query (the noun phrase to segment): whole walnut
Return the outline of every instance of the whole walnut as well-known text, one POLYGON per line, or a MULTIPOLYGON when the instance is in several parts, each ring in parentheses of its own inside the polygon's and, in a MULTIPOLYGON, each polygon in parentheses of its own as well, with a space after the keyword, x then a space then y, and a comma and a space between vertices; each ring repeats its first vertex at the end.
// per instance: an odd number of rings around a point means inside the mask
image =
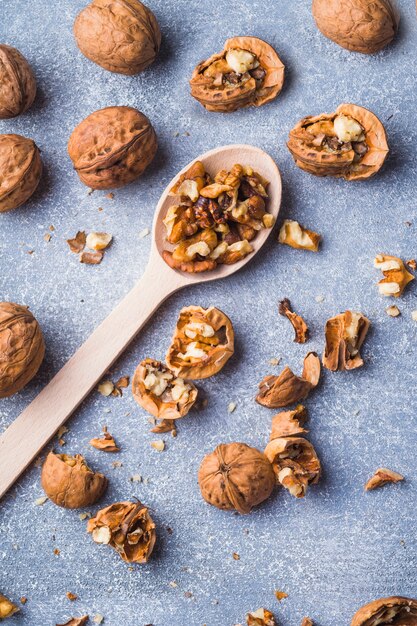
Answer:
POLYGON ((27 307, 8 302, 0 302, 0 398, 7 397, 21 390, 36 374, 44 358, 45 348, 43 336, 39 324, 27 307))
POLYGON ((80 508, 93 505, 103 494, 108 484, 107 478, 99 472, 95 472, 88 467, 83 457, 79 454, 72 456, 65 454, 56 454, 51 451, 48 455, 42 467, 41 482, 44 490, 49 499, 57 505, 69 509, 80 508))
POLYGON ((312 9, 317 26, 323 35, 346 49, 367 54, 375 53, 389 44, 393 39, 398 29, 399 21, 399 14, 394 0, 375 0, 371 2, 367 0, 313 0, 312 9))
POLYGON ((138 0, 93 0, 88 6, 83 9, 77 17, 74 24, 74 34, 78 47, 85 56, 105 69, 110 71, 127 75, 133 75, 139 73, 152 64, 158 54, 161 42, 161 35, 158 23, 152 11, 138 0))
POLYGON ((417 600, 404 597, 395 596, 378 599, 363 606, 356 612, 352 619, 351 626, 379 626, 388 625, 395 626, 417 626, 417 600))
POLYGON ((0 135, 0 212, 4 212, 18 207, 25 203, 32 195, 38 186, 42 172, 42 163, 39 150, 34 141, 19 135, 13 134, 0 135))
POLYGON ((104 189, 121 187, 131 182, 140 176, 152 161, 157 151, 157 138, 153 126, 147 117, 135 108, 124 106, 115 106, 102 109, 92 113, 75 128, 70 137, 68 145, 68 151, 76 171, 82 182, 93 189, 104 189))
POLYGON ((8 119, 13 118, 25 112, 32 104, 36 95, 36 82, 30 66, 27 61, 18 50, 8 45, 0 44, 0 82, 1 86, 0 95, 0 119, 8 119))
POLYGON ((249 513, 253 507, 259 504, 269 497, 273 490, 276 481, 273 467, 265 455, 258 450, 243 443, 230 443, 217 446, 215 450, 204 458, 199 468, 198 481, 202 496, 209 503, 221 509, 231 510, 235 509, 242 514, 249 513))

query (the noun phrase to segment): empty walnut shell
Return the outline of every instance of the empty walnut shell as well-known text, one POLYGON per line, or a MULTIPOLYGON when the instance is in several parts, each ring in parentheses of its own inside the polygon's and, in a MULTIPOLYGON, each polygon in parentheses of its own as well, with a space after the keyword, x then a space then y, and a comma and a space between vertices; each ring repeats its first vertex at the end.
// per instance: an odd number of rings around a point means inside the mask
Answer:
POLYGON ((226 41, 222 52, 213 55, 208 59, 200 63, 195 69, 190 81, 191 95, 203 105, 208 111, 225 112, 231 112, 243 107, 252 106, 260 106, 272 100, 278 95, 282 88, 284 80, 284 66, 274 49, 267 43, 255 37, 234 37, 226 41), (229 51, 236 51, 245 55, 241 62, 238 57, 233 63, 234 69, 229 64, 227 59, 229 51))
POLYGON ((344 48, 354 51, 369 54, 379 51, 390 43, 398 30, 399 20, 399 14, 394 0, 375 0, 371 2, 367 0, 313 0, 312 9, 316 24, 322 34, 344 48))
POLYGON ((272 465, 278 482, 284 486, 294 497, 301 498, 305 496, 309 485, 317 483, 320 477, 321 471, 321 465, 316 452, 313 446, 309 441, 302 437, 291 436, 289 437, 281 437, 271 440, 267 445, 264 452, 272 465))
POLYGON ((351 626, 382 626, 386 625, 395 626, 417 626, 417 600, 404 597, 394 596, 393 597, 383 598, 370 602, 359 609, 352 618, 351 626))
POLYGON ((121 187, 131 182, 140 176, 152 161, 157 151, 157 141, 156 134, 150 121, 144 114, 134 108, 125 106, 114 106, 99 110, 91 114, 80 123, 71 134, 68 145, 68 151, 76 171, 82 182, 93 189, 104 189, 121 187))
POLYGON ((138 0, 94 0, 81 11, 74 22, 74 33, 77 44, 82 53, 88 58, 105 69, 110 71, 127 75, 133 75, 139 73, 153 63, 159 51, 161 40, 161 34, 156 18, 150 9, 138 0))
POLYGON ((16 49, 8 45, 0 44, 0 82, 1 86, 0 95, 0 119, 8 119, 13 118, 25 112, 32 105, 36 95, 36 81, 29 64, 22 54, 16 49))
POLYGON ((151 555, 156 539, 155 524, 148 512, 148 508, 139 501, 133 502, 126 501, 113 504, 99 511, 96 516, 88 521, 87 529, 96 543, 107 544, 114 548, 125 562, 132 563, 146 563, 151 555))
POLYGON ((378 172, 382 166, 389 151, 385 130, 380 120, 371 112, 363 107, 352 104, 340 104, 335 113, 304 117, 290 132, 287 145, 298 167, 312 174, 319 176, 331 176, 348 180, 361 180, 369 178, 378 172))
POLYGON ((327 320, 325 328, 325 337, 326 343, 322 361, 324 366, 331 371, 337 371, 350 370, 363 366, 363 361, 359 353, 359 351, 364 341, 370 326, 370 320, 360 313, 347 311, 327 320))
POLYGON ((157 419, 170 420, 182 418, 188 413, 197 399, 198 391, 192 382, 186 381, 182 378, 177 377, 161 362, 149 358, 142 361, 135 370, 132 382, 132 389, 133 395, 138 404, 157 419))
POLYGON ((51 451, 46 458, 42 468, 41 481, 45 493, 52 502, 59 506, 70 509, 80 508, 92 505, 102 496, 108 485, 107 478, 99 472, 95 472, 88 467, 83 457, 79 454, 72 456, 65 454, 56 454, 51 451))
POLYGON ((259 504, 269 497, 275 485, 275 476, 272 466, 264 454, 258 450, 243 443, 231 443, 218 445, 215 450, 204 458, 200 466, 198 474, 198 480, 202 496, 207 502, 221 509, 231 510, 235 509, 242 514, 248 514, 253 507, 259 504))
POLYGON ((207 309, 196 306, 189 306, 181 310, 171 345, 167 352, 166 361, 169 368, 178 376, 193 380, 207 378, 219 372, 234 353, 234 333, 231 321, 223 312, 213 306, 207 309))
POLYGON ((0 136, 0 212, 7 211, 18 207, 25 203, 32 195, 35 191, 39 183, 42 172, 42 163, 39 149, 33 140, 14 134, 5 134, 0 136))
POLYGON ((39 324, 27 307, 8 302, 0 302, 0 398, 7 397, 21 390, 36 374, 44 358, 45 348, 43 336, 39 324))

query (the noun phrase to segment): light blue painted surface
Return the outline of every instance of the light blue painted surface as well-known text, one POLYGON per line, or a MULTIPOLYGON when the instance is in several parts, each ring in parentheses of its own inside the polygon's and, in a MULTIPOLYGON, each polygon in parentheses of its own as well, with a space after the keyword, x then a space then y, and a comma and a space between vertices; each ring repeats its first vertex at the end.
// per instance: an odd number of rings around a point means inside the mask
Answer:
POLYGON ((244 623, 245 613, 262 605, 275 611, 280 626, 297 626, 307 614, 320 626, 347 626, 356 608, 373 598, 392 594, 417 595, 415 524, 416 494, 416 326, 410 312, 417 308, 416 284, 398 303, 403 315, 397 319, 388 318, 374 283, 380 278, 371 261, 379 251, 408 258, 417 256, 416 182, 416 14, 412 0, 399 1, 403 24, 396 44, 372 57, 351 54, 323 38, 314 26, 308 0, 251 1, 149 0, 163 30, 164 42, 158 62, 139 77, 114 76, 88 61, 77 50, 70 29, 83 0, 2 0, 0 8, 0 41, 19 47, 35 69, 39 90, 35 106, 21 118, 0 123, 0 133, 17 132, 34 138, 41 148, 46 172, 40 189, 26 207, 0 216, 1 299, 29 304, 45 332, 47 355, 39 376, 18 396, 0 402, 0 429, 9 424, 131 287, 145 267, 151 239, 137 237, 140 230, 151 226, 153 209, 162 190, 176 171, 202 151, 227 143, 254 143, 271 153, 282 170, 284 186, 282 217, 293 218, 324 235, 320 254, 304 253, 270 242, 265 253, 229 281, 195 288, 170 298, 112 371, 113 378, 131 373, 144 356, 163 358, 180 308, 187 304, 216 305, 232 317, 237 337, 237 353, 220 375, 199 385, 208 399, 208 408, 182 421, 176 441, 167 436, 167 449, 162 455, 151 449, 148 419, 127 391, 120 400, 93 394, 70 421, 65 451, 85 454, 94 467, 109 474, 110 488, 102 504, 137 496, 152 508, 158 527, 158 544, 150 564, 130 571, 112 550, 95 546, 75 512, 33 503, 41 494, 38 468, 30 469, 0 506, 0 590, 15 599, 26 596, 29 600, 9 626, 50 626, 82 613, 105 615, 105 626, 231 626, 244 623), (353 373, 325 374, 320 388, 308 400, 311 436, 324 465, 324 478, 300 502, 281 491, 247 518, 209 508, 200 497, 195 477, 201 458, 219 442, 241 440, 261 448, 267 443, 272 413, 253 401, 259 379, 278 370, 267 362, 276 356, 299 372, 306 348, 322 352, 324 320, 346 308, 362 310, 374 324, 362 352, 367 366, 353 373), (355 184, 312 177, 296 169, 284 144, 289 130, 303 115, 331 111, 344 100, 370 107, 385 123, 392 152, 384 170, 369 182, 355 184), (89 195, 72 170, 65 146, 73 127, 91 112, 106 105, 135 105, 151 118, 160 139, 160 152, 148 172, 136 183, 116 192, 112 201, 102 191, 89 195), (272 43, 288 68, 285 87, 278 100, 267 106, 226 115, 206 113, 188 94, 187 80, 198 61, 221 49, 225 39, 235 34, 254 34, 272 43), (111 231, 115 241, 100 267, 81 266, 64 241, 80 229, 111 231), (293 343, 291 326, 277 314, 277 301, 287 295, 310 324, 312 338, 305 348, 293 343), (363 483, 382 464, 405 474, 407 482, 365 495, 363 483), (91 450, 87 443, 106 423, 123 449, 117 457, 91 450), (285 590, 290 596, 278 606, 273 589, 285 590), (150 481, 132 485, 128 478, 137 472, 150 481), (42 239, 51 224, 56 228, 48 244, 42 239), (80 596, 73 604, 64 597, 67 590, 80 596), (237 410, 229 416, 226 405, 236 401, 237 410), (116 457, 124 463, 118 470, 110 467, 116 457))

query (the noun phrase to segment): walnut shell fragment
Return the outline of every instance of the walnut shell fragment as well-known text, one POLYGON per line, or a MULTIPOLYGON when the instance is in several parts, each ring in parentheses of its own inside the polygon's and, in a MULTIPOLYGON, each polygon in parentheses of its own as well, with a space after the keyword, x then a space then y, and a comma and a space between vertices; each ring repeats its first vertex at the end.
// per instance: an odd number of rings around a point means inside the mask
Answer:
POLYGON ((193 380, 207 378, 219 372, 234 353, 234 332, 231 320, 221 311, 214 307, 204 308, 197 306, 184 307, 180 312, 173 338, 166 356, 166 363, 176 376, 193 380))
POLYGON ((198 481, 202 496, 208 503, 224 510, 236 510, 242 514, 248 514, 252 508, 267 499, 272 493, 275 483, 275 477, 273 469, 265 455, 258 450, 243 443, 230 443, 217 446, 215 450, 204 458, 200 466, 198 474, 198 481))
POLYGON ((176 377, 163 363, 147 358, 140 363, 136 369, 132 382, 132 389, 133 395, 138 404, 157 419, 166 420, 174 420, 186 416, 197 399, 198 391, 192 382, 186 381, 180 377, 176 377))
POLYGON ((279 376, 268 376, 263 379, 259 386, 259 393, 256 398, 257 403, 270 408, 278 408, 285 407, 291 404, 299 402, 307 397, 311 390, 315 388, 319 381, 321 368, 319 359, 316 353, 309 351, 304 360, 304 365, 303 372, 301 377, 296 376, 289 367, 285 367, 279 376))
POLYGON ((27 307, 9 302, 0 302, 0 398, 8 397, 20 391, 36 374, 44 358, 45 346, 41 329, 36 319, 27 307))
POLYGON ((42 468, 41 481, 44 490, 49 499, 57 505, 69 509, 80 508, 92 505, 102 496, 106 489, 108 484, 107 478, 99 472, 95 472, 88 467, 83 457, 79 454, 72 456, 65 454, 56 454, 51 451, 46 458, 42 468))
POLYGON ((347 311, 327 320, 325 327, 325 348, 322 361, 324 366, 331 371, 339 371, 350 370, 363 366, 363 361, 359 353, 359 351, 364 341, 370 326, 370 321, 362 314, 357 312, 347 311))
POLYGON ((381 254, 376 256, 374 263, 374 267, 381 270, 384 276, 384 278, 378 283, 379 293, 382 295, 387 296, 400 297, 408 284, 416 278, 406 269, 403 261, 398 257, 381 254))
POLYGON ((0 44, 0 82, 1 86, 0 97, 0 119, 8 119, 16 117, 28 110, 32 105, 36 95, 36 82, 33 73, 29 64, 22 54, 16 49, 10 46, 4 44, 0 44))
POLYGON ((346 49, 366 54, 372 54, 386 47, 393 39, 397 33, 399 22, 399 13, 395 4, 394 0, 376 0, 372 2, 365 0, 313 0, 312 11, 317 26, 324 36, 346 49))
POLYGON ((89 617, 90 616, 86 615, 79 618, 72 618, 64 624, 58 625, 58 624, 55 626, 84 626, 89 621, 89 617))
POLYGON ((417 600, 404 597, 395 596, 378 599, 363 606, 356 612, 352 619, 351 626, 381 626, 385 625, 396 626, 417 626, 417 600))
POLYGON ((314 626, 313 621, 308 617, 306 617, 304 618, 303 619, 301 623, 301 626, 314 626))
POLYGON ((87 532, 92 533, 92 537, 95 542, 101 544, 107 544, 114 548, 126 563, 146 563, 151 555, 156 539, 155 524, 148 512, 148 508, 139 501, 135 502, 124 501, 124 502, 115 503, 99 511, 96 516, 88 521, 87 532))
POLYGON ((193 73, 190 81, 191 95, 203 105, 208 111, 223 112, 231 112, 243 107, 254 106, 261 106, 274 99, 281 91, 284 81, 284 66, 274 49, 267 43, 255 37, 234 37, 226 41, 222 52, 213 55, 208 59, 198 64, 193 73))
POLYGON ((307 409, 302 405, 297 405, 295 409, 293 410, 277 413, 272 419, 272 423, 270 441, 277 438, 303 434, 308 433, 308 430, 304 429, 303 427, 307 419, 307 409))
POLYGON ((130 183, 139 177, 153 160, 157 150, 157 138, 153 126, 147 117, 135 108, 124 106, 112 106, 93 112, 78 125, 71 134, 68 145, 68 152, 78 176, 84 184, 93 189, 101 189, 118 188, 130 183))
POLYGON ((309 250, 314 252, 318 252, 321 236, 313 231, 305 228, 297 222, 293 220, 284 220, 280 230, 278 239, 279 243, 285 244, 296 249, 300 249, 309 250))
POLYGON ((0 592, 0 619, 4 619, 10 617, 14 614, 19 611, 19 608, 7 598, 2 594, 0 592))
POLYGON ((382 166, 389 152, 385 130, 380 120, 371 112, 363 107, 352 104, 340 104, 335 113, 304 117, 290 132, 287 146, 291 153, 297 166, 311 174, 319 176, 331 176, 348 180, 363 180, 369 178, 378 172, 382 166))
POLYGON ((95 63, 109 71, 128 75, 133 75, 142 71, 153 63, 159 51, 161 40, 161 34, 157 20, 150 9, 138 0, 94 0, 79 13, 74 24, 74 34, 78 47, 85 56, 95 63))
POLYGON ((297 314, 292 310, 290 299, 286 298, 279 303, 279 314, 283 316, 288 318, 291 323, 293 327, 295 332, 295 336, 294 341, 298 343, 305 343, 308 338, 308 334, 309 330, 307 325, 303 318, 297 314))
POLYGON ((272 464, 278 482, 282 485, 289 491, 291 495, 297 498, 301 498, 305 496, 309 485, 318 483, 321 473, 321 465, 316 452, 312 444, 306 438, 293 436, 291 437, 279 437, 270 441, 267 445, 264 452, 266 456, 272 464))
POLYGON ((386 468, 378 468, 375 472, 373 476, 366 482, 365 487, 365 491, 373 490, 377 488, 381 487, 388 483, 396 483, 405 479, 401 474, 386 468))
POLYGON ((4 134, 0 136, 0 212, 4 212, 17 208, 26 202, 33 194, 38 186, 42 173, 42 162, 39 149, 33 140, 24 137, 16 134, 4 134))
POLYGON ((120 448, 118 447, 114 438, 107 430, 104 430, 102 437, 98 438, 94 438, 89 441, 89 444, 95 448, 102 451, 114 453, 115 452, 119 452, 120 448))
POLYGON ((273 613, 268 610, 260 607, 257 611, 251 612, 246 615, 246 622, 247 626, 277 626, 273 613))

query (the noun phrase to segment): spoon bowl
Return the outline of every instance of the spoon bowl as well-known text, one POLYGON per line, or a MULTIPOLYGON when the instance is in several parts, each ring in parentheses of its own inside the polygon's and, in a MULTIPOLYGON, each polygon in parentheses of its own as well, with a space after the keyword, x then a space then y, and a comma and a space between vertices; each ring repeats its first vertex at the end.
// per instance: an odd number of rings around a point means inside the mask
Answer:
MULTIPOLYGON (((153 226, 153 240, 149 263, 142 277, 126 296, 31 403, 0 436, 0 499, 95 386, 164 300, 174 292, 189 285, 205 282, 229 276, 247 264, 261 248, 273 229, 262 229, 252 243, 254 251, 239 262, 232 265, 220 265, 213 271, 194 274, 183 273, 169 267, 162 258, 162 252, 167 246, 163 221, 168 207, 175 203, 175 198, 169 196, 169 191, 179 176, 190 168, 190 163, 171 181, 163 193, 156 208, 153 226)), ((270 182, 268 189, 268 211, 277 218, 281 201, 281 178, 278 168, 270 156, 258 148, 246 145, 231 145, 212 150, 195 159, 203 162, 207 172, 214 175, 222 169, 229 169, 236 163, 250 166, 270 182)))

